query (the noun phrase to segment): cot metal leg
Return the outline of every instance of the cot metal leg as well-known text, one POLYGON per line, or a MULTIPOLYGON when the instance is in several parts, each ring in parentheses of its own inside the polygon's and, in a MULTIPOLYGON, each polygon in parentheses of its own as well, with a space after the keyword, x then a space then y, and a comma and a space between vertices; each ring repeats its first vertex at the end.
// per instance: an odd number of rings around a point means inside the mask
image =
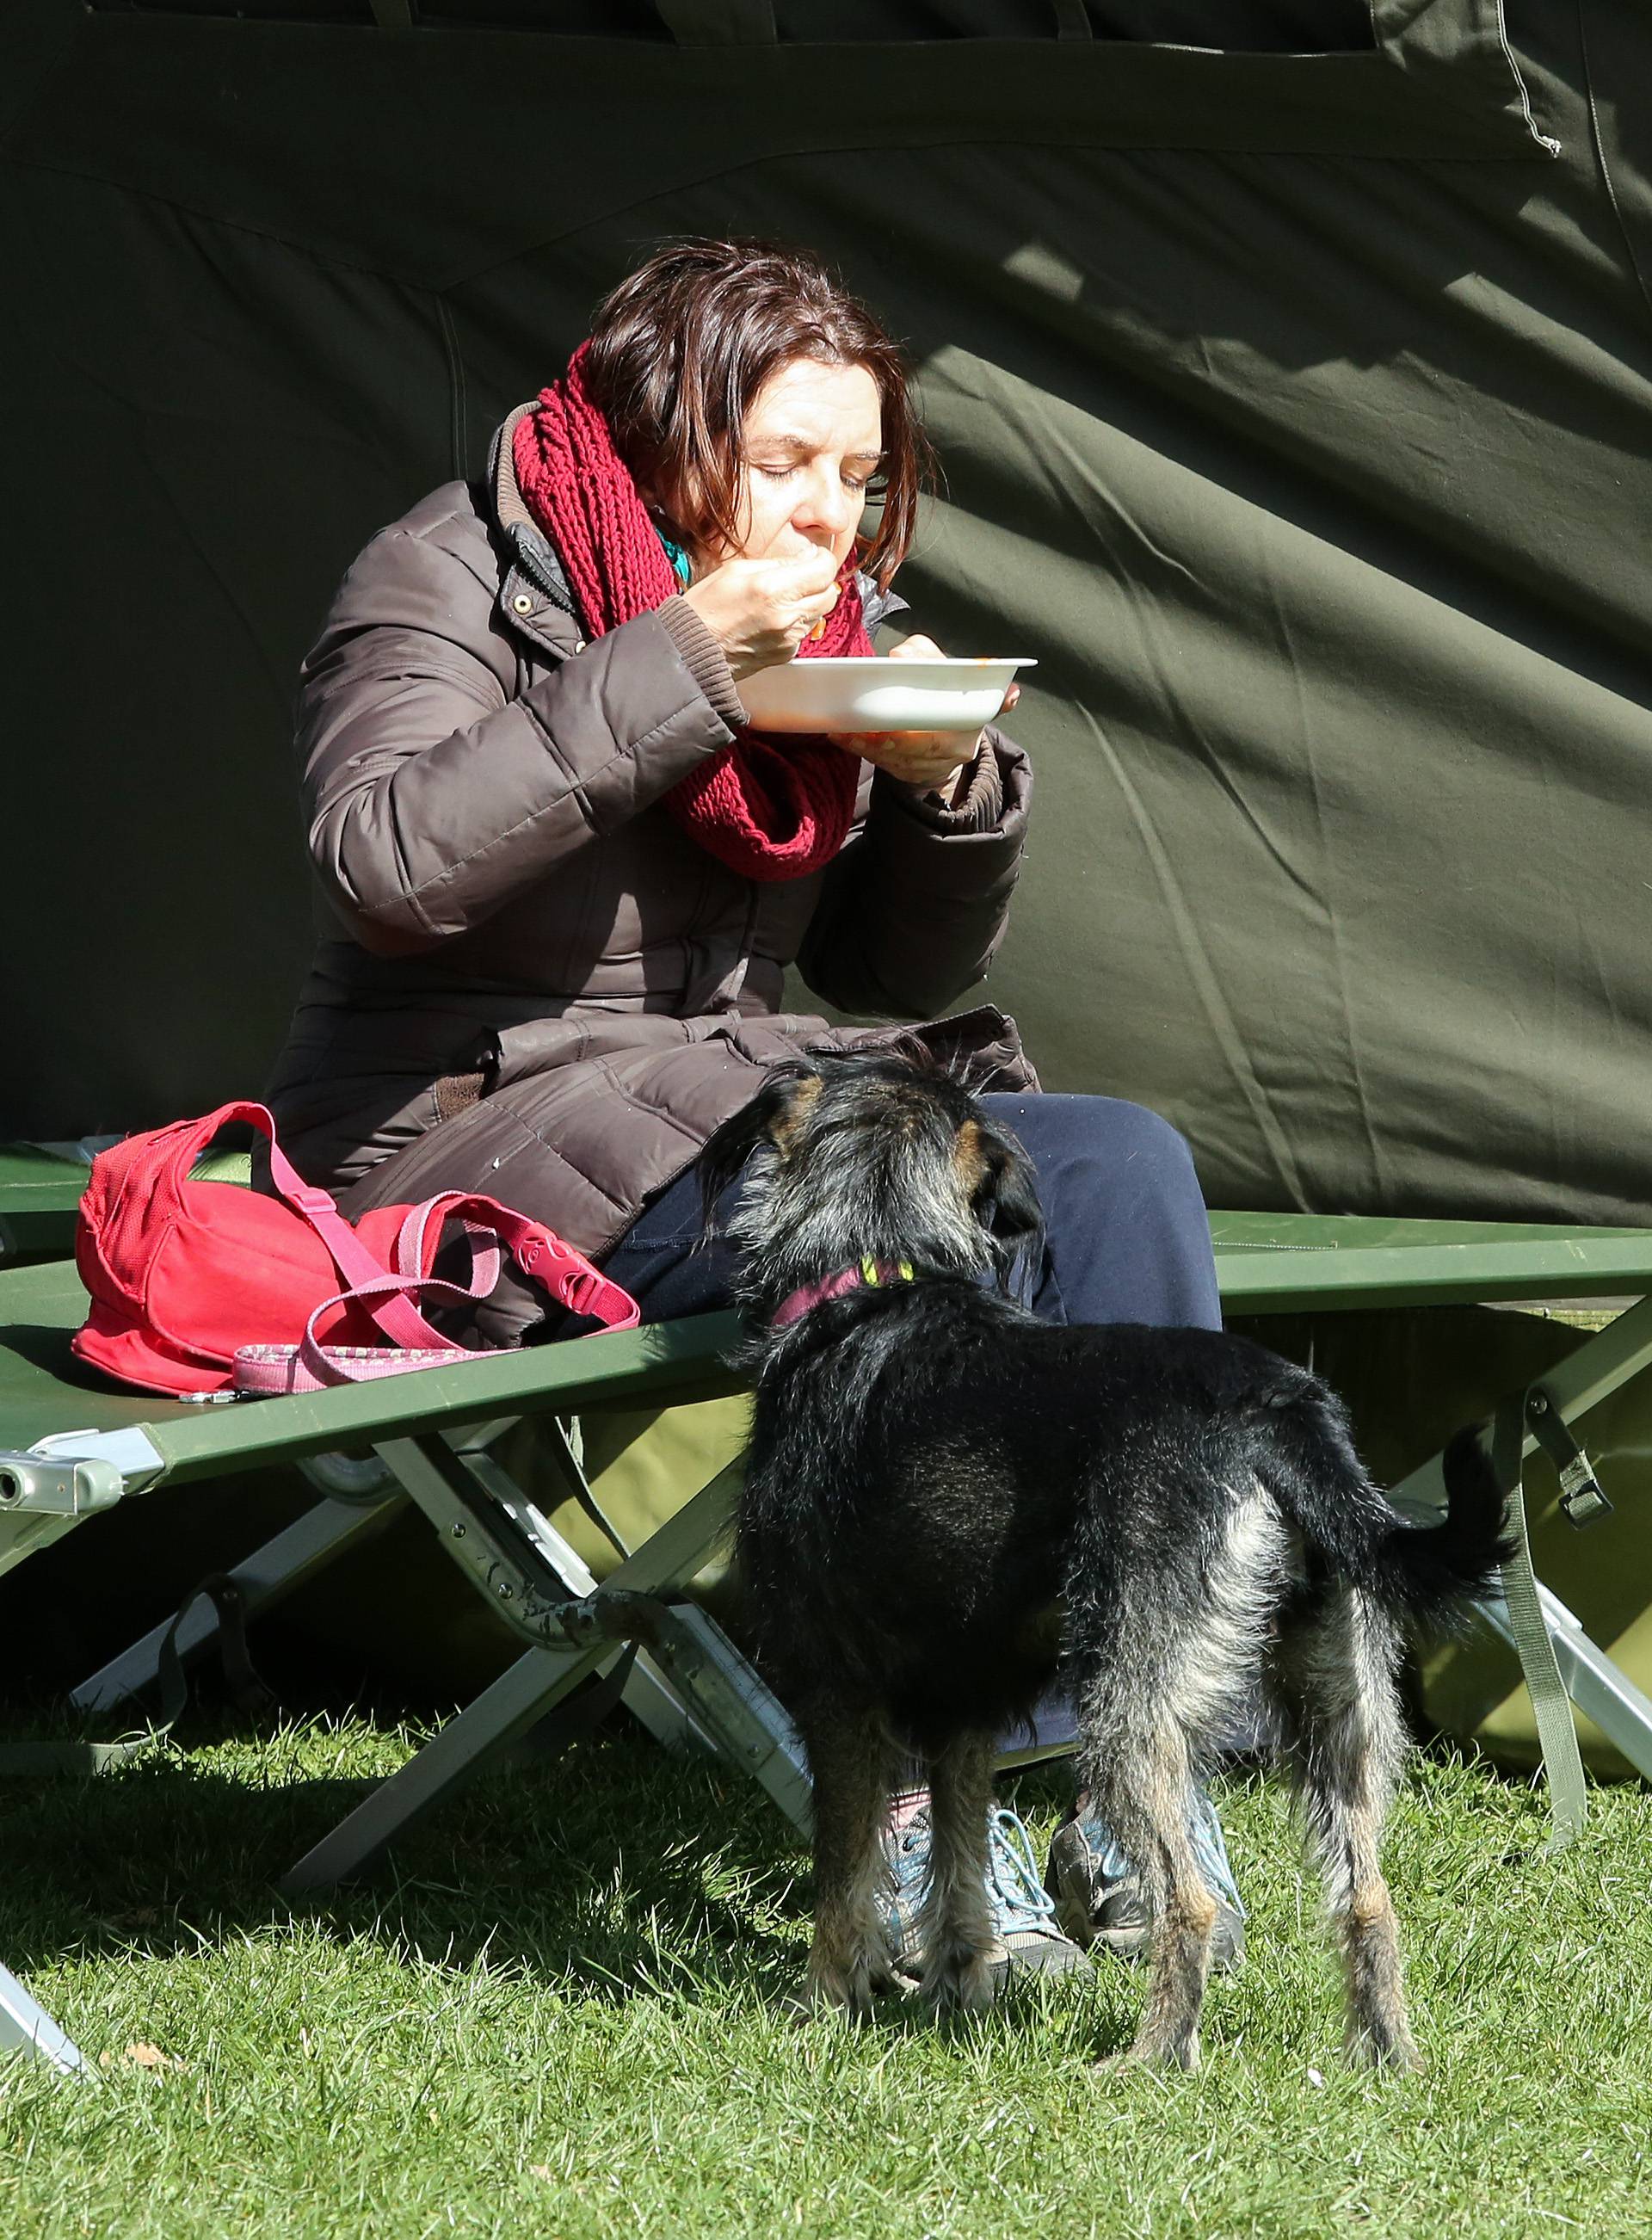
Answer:
MULTIPOLYGON (((232 1569, 228 1576, 239 1586, 248 1618, 269 1610, 343 1555, 382 1533, 403 1505, 401 1489, 392 1487, 370 1505, 330 1499, 318 1504, 232 1569)), ((106 1711, 157 1682, 159 1650, 172 1622, 168 1618, 80 1684, 70 1698, 76 1710, 89 1713, 106 1711)), ((218 1634, 218 1613, 208 1597, 196 1596, 177 1632, 175 1647, 186 1667, 211 1648, 218 1634)))
MULTIPOLYGON (((380 1786, 283 1877, 282 1890, 295 1896, 358 1877, 376 1866, 390 1846, 550 1714, 581 1681, 613 1660, 613 1641, 599 1640, 577 1650, 529 1650, 466 1710, 447 1723, 403 1768, 380 1786)), ((653 1652, 671 1683, 693 1705, 724 1756, 758 1783, 801 1830, 809 1829, 811 1788, 802 1744, 777 1702, 707 1615, 689 1606, 655 1605, 646 1616, 653 1652)))
MULTIPOLYGON (((589 1597, 598 1590, 598 1582, 579 1555, 483 1446, 462 1438, 455 1447, 461 1466, 535 1550, 569 1599, 589 1597)), ((637 1656, 620 1699, 641 1724, 667 1749, 715 1749, 715 1743, 694 1718, 651 1655, 645 1651, 637 1656)), ((572 1459, 565 1437, 562 1443, 572 1459)))
POLYGON ((39 1552, 74 1528, 80 1520, 77 1516, 36 1515, 0 1517, 0 1575, 5 1574, 29 1557, 39 1552))
MULTIPOLYGON (((345 1463, 343 1457, 316 1457, 310 1471, 322 1485, 349 1476, 359 1479, 361 1490, 323 1502, 230 1570, 249 1620, 270 1610, 333 1563, 383 1530, 408 1497, 380 1460, 345 1463)), ((106 1712, 157 1683, 159 1651, 170 1625, 169 1618, 78 1685, 70 1699, 76 1709, 89 1715, 106 1712)), ((667 1685, 651 1659, 637 1658, 621 1698, 639 1722, 665 1747, 709 1749, 715 1746, 667 1685)), ((534 1516, 544 1549, 570 1598, 590 1594, 597 1583, 575 1550, 535 1511, 534 1516)), ((178 1629, 175 1646, 186 1668, 211 1650, 219 1632, 217 1612, 209 1598, 197 1597, 178 1629)), ((482 1450, 516 1419, 505 1417, 461 1435, 467 1467, 490 1488, 517 1497, 517 1489, 482 1450)))
MULTIPOLYGON (((478 1441, 459 1436, 393 1443, 380 1451, 443 1537, 450 1553, 530 1639, 543 1639, 546 1619, 575 1597, 590 1597, 620 1587, 636 1559, 606 1524, 565 1437, 560 1441, 563 1483, 609 1533, 625 1560, 603 1589, 533 1501, 478 1441)), ((642 1646, 623 1700, 668 1747, 686 1743, 722 1749, 763 1785, 794 1820, 807 1808, 798 1787, 802 1749, 783 1709, 710 1618, 683 1609, 669 1629, 679 1661, 669 1670, 652 1625, 635 1637, 642 1646)), ((729 1505, 741 1475, 737 1463, 720 1476, 729 1505)), ((683 1585, 692 1571, 663 1580, 669 1589, 683 1585)))
POLYGON ((87 2063, 77 2048, 11 1973, 0 1965, 0 2051, 25 2050, 38 2056, 65 2076, 86 2070, 87 2063))
MULTIPOLYGON (((806 1830, 810 1823, 812 1790, 802 1743, 783 1706, 709 1614, 684 1603, 649 1613, 648 1630, 633 1637, 642 1644, 622 1700, 667 1747, 691 1743, 719 1751, 764 1788, 795 1824, 806 1830)), ((456 1460, 470 1480, 489 1497, 489 1514, 502 1514, 565 1589, 584 1598, 602 1593, 593 1573, 490 1454, 462 1437, 453 1443, 456 1460)), ((553 1456, 567 1489, 628 1560, 631 1555, 599 1509, 571 1444, 557 1425, 553 1456)))
MULTIPOLYGON (((1566 1696, 1595 1722, 1636 1770, 1652 1780, 1652 1703, 1588 1635, 1577 1619, 1540 1581, 1536 1583, 1537 1603, 1566 1696)), ((1542 1377, 1542 1392, 1547 1410, 1568 1427, 1652 1365, 1652 1297, 1635 1304, 1542 1377)), ((1443 1509, 1445 1496, 1440 1455, 1434 1456, 1394 1490, 1395 1503, 1407 1515, 1431 1522, 1443 1509)), ((1517 1477, 1527 1457, 1539 1451, 1539 1440, 1529 1429, 1530 1416, 1523 1410, 1524 1423, 1503 1442, 1507 1451, 1499 1457, 1506 1483, 1517 1477)), ((1506 1603, 1499 1599, 1482 1606, 1481 1617, 1519 1651, 1521 1648, 1506 1603)), ((1522 1651, 1522 1672, 1535 1703, 1543 1683, 1522 1651)), ((1552 1782, 1555 1770, 1545 1749, 1545 1769, 1552 1782)))
MULTIPOLYGON (((1537 1594, 1569 1699, 1596 1724, 1613 1744, 1643 1777, 1652 1782, 1652 1701, 1584 1630, 1580 1620, 1540 1581, 1537 1594)), ((1500 1600, 1485 1607, 1485 1618, 1513 1646, 1518 1646, 1504 1606, 1500 1600)))
POLYGON ((657 1604, 648 1616, 652 1651, 671 1687, 686 1700, 723 1756, 758 1783, 799 1830, 807 1835, 812 1826, 812 1782, 803 1743, 782 1704, 709 1614, 689 1603, 657 1604))
POLYGON ((397 1773, 381 1784, 334 1830, 297 1862, 282 1881, 281 1889, 290 1896, 309 1892, 357 1877, 376 1865, 391 1843, 412 1829, 428 1812, 473 1777, 562 1701, 581 1680, 615 1654, 611 1643, 576 1650, 528 1651, 463 1711, 448 1722, 397 1773))
POLYGON ((730 1464, 661 1527, 590 1596, 576 1603, 550 1571, 516 1489, 515 1515, 499 1510, 474 1470, 476 1455, 459 1453, 444 1437, 388 1442, 379 1450, 394 1475, 437 1529, 454 1540, 483 1590, 498 1597, 515 1625, 545 1645, 533 1648, 296 1864, 282 1885, 290 1894, 314 1890, 369 1870, 393 1841, 544 1717, 578 1683, 612 1658, 619 1640, 636 1630, 663 1672, 675 1659, 673 1694, 688 1695, 700 1723, 776 1795, 796 1799, 797 1775, 770 1723, 784 1714, 708 1618, 696 1627, 687 1613, 661 1607, 652 1597, 683 1585, 703 1564, 727 1529, 739 1467, 730 1464), (571 1639, 562 1621, 577 1610, 587 1617, 607 1604, 626 1612, 627 1625, 600 1633, 587 1623, 571 1639))

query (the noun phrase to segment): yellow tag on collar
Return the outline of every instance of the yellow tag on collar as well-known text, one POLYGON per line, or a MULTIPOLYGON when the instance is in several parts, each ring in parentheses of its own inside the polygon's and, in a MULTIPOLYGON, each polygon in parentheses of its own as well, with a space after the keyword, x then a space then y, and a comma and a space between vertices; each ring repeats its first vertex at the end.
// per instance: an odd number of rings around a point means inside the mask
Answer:
MULTIPOLYGON (((875 1257, 868 1256, 859 1263, 863 1281, 869 1288, 883 1288, 885 1280, 881 1275, 879 1263, 875 1257)), ((915 1280, 913 1265, 909 1262, 902 1261, 895 1264, 895 1274, 901 1279, 909 1282, 915 1280)))

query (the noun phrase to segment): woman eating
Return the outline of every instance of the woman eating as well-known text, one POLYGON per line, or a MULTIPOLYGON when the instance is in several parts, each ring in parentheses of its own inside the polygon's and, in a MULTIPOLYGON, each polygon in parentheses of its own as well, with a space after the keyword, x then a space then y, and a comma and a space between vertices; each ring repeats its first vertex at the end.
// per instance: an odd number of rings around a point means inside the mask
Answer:
MULTIPOLYGON (((1009 1020, 987 1009, 938 1019, 983 977, 1003 935, 1020 863, 1032 782, 1025 754, 1001 732, 763 737, 746 723, 742 681, 789 660, 872 654, 874 634, 906 607, 891 586, 911 543, 930 464, 901 350, 869 310, 807 252, 756 242, 693 240, 652 255, 602 303, 566 370, 497 430, 485 477, 438 489, 370 541, 345 577, 301 676, 298 730, 309 847, 323 905, 322 932, 269 1097, 291 1159, 350 1214, 452 1189, 483 1190, 544 1223, 601 1264, 656 1321, 725 1306, 731 1246, 703 1236, 692 1163, 709 1131, 750 1097, 777 1058, 875 1033, 782 1010, 788 967, 824 1003, 867 1020, 909 1022, 939 1056, 968 1059, 1036 1164, 1049 1237, 1027 1302, 1053 1321, 1220 1324, 1204 1209, 1185 1144, 1156 1115, 1109 1097, 1041 1095, 1009 1020)), ((1015 1816, 995 1814, 992 1897, 1008 1966, 1082 1969, 1081 1943, 1136 1950, 1147 1935, 1136 1877, 1082 1800, 1052 1843, 1051 1903, 1015 1816)), ((927 1797, 914 1786, 890 1826, 891 1932, 902 1963, 921 1971, 912 1927, 928 1856, 927 1797)), ((495 1346, 556 1337, 541 1293, 504 1281, 458 1336, 495 1346)), ((1193 1830, 1232 1953, 1243 1917, 1209 1804, 1193 1830)), ((889 657, 935 657, 931 640, 909 636, 889 657)))

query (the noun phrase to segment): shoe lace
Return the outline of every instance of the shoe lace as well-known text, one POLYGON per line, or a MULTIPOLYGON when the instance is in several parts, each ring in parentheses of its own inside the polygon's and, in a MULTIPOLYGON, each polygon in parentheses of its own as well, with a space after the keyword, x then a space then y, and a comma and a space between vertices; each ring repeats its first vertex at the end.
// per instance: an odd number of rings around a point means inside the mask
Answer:
MULTIPOLYGON (((1197 1789, 1188 1825, 1189 1840, 1202 1877, 1212 1895, 1224 1901, 1243 1920, 1246 1911, 1236 1884, 1220 1822, 1209 1796, 1197 1789)), ((1136 1869, 1107 1824, 1091 1809, 1082 1817, 1082 1830, 1091 1856, 1096 1896, 1136 1878, 1136 1869)))
POLYGON ((1042 1883, 1029 1833, 1018 1817, 1008 1808, 997 1807, 989 1814, 988 1891, 993 1903, 995 1927, 1001 1937, 1019 1931, 1059 1936, 1055 1904, 1042 1883))

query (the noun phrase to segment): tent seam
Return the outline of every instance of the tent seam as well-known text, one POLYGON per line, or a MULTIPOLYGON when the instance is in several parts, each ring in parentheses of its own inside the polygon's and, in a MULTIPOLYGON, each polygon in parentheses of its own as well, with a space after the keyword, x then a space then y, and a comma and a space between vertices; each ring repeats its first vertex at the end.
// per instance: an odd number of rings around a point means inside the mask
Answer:
POLYGON ((1602 181, 1644 306, 1652 316, 1652 298, 1620 205, 1605 150, 1597 110, 1589 48, 1582 0, 1577 0, 1576 13, 1580 57, 1583 72, 1583 85, 1589 117, 1592 143, 1602 181))
POLYGON ((1493 0, 1496 33, 1502 56, 1513 77, 1523 120, 1533 140, 1555 157, 1562 152, 1561 142, 1541 130, 1533 111, 1529 89, 1508 35, 1504 0, 1493 0))
POLYGON ((414 294, 440 293, 440 286, 427 277, 417 277, 385 265, 319 250, 298 239, 203 209, 174 195, 110 177, 104 175, 0 149, 0 164, 79 180, 184 213, 205 224, 270 243, 317 266, 363 274, 393 283, 414 294))
POLYGON ((467 413, 464 366, 455 321, 446 297, 439 290, 430 291, 447 357, 450 390, 451 464, 455 479, 465 480, 465 443, 467 413))
MULTIPOLYGON (((596 226, 610 223, 638 209, 689 190, 723 182, 765 163, 821 157, 889 154, 884 145, 850 143, 794 149, 771 149, 736 164, 729 164, 644 192, 627 202, 596 211, 562 230, 542 235, 490 261, 426 283, 443 297, 475 283, 525 258, 576 238, 596 226)), ((1344 155, 1337 151, 1214 147, 1200 143, 1156 142, 1124 145, 1090 140, 1062 141, 1039 144, 1123 158, 1173 154, 1283 159, 1304 163, 1409 164, 1529 163, 1543 158, 1544 143, 1535 138, 1522 147, 1495 153, 1432 154, 1414 152, 1344 155)), ((918 154, 1029 146, 1023 130, 999 140, 976 136, 955 141, 925 141, 903 151, 918 154)))
MULTIPOLYGON (((363 274, 443 302, 451 292, 668 195, 736 177, 763 163, 806 157, 883 153, 883 148, 844 143, 798 150, 771 149, 739 164, 713 170, 592 214, 560 231, 540 236, 487 263, 438 276, 409 270, 315 246, 301 239, 204 209, 182 197, 80 168, 17 153, 0 145, 0 164, 78 180, 186 214, 203 224, 269 243, 320 268, 363 274)), ((1305 163, 1444 164, 1532 162, 1531 148, 1499 152, 1362 154, 1283 149, 1225 149, 1171 142, 1119 145, 1104 142, 1076 140, 1057 145, 1121 158, 1169 154, 1256 157, 1305 163)), ((1004 138, 926 142, 913 152, 927 153, 1025 145, 1024 133, 1004 138)))

